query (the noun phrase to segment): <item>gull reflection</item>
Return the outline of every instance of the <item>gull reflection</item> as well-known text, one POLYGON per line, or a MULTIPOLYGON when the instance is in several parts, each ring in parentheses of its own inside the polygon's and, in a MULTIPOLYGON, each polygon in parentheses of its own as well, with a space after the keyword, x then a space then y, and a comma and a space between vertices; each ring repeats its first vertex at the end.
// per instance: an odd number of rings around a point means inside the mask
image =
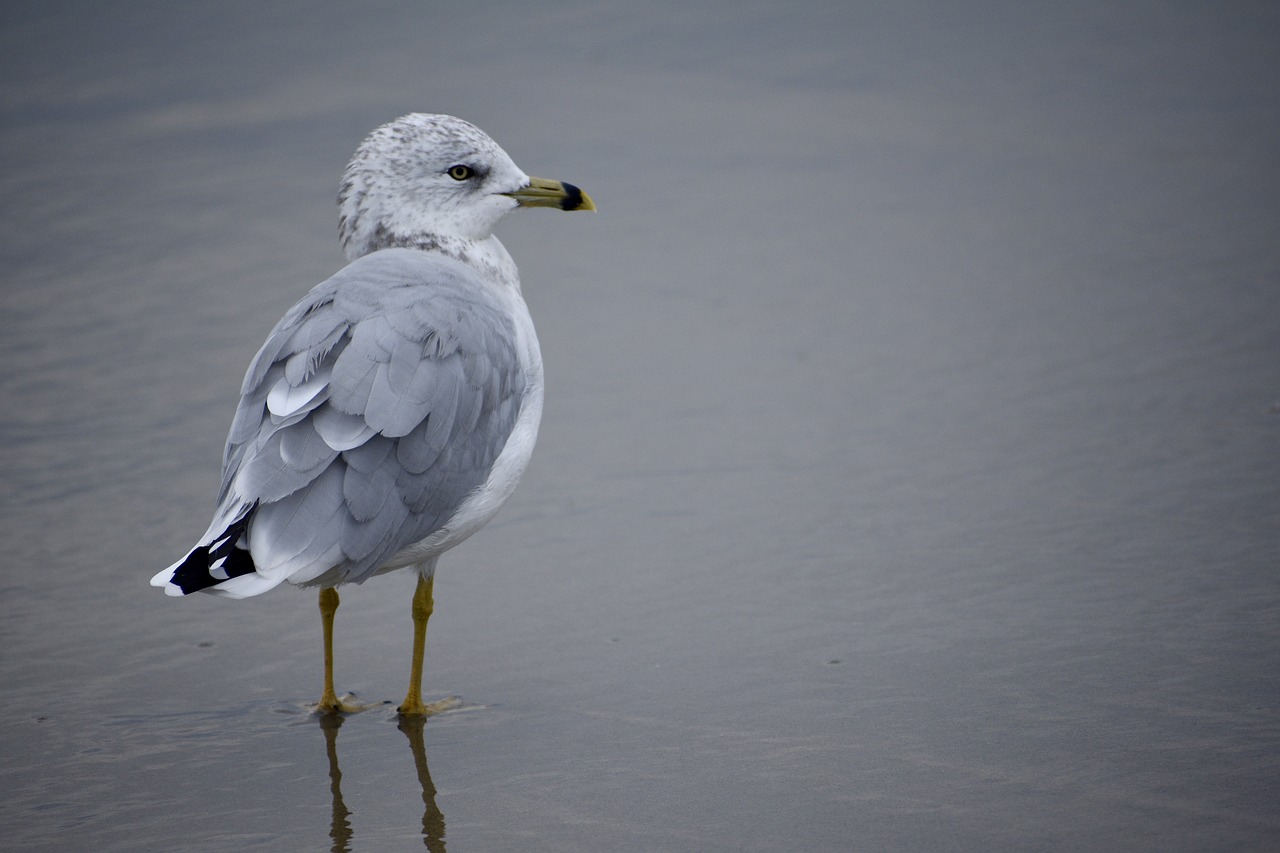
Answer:
POLYGON ((422 818, 422 832, 425 846, 433 853, 445 850, 445 826, 444 817, 435 800, 436 790, 429 773, 423 735, 426 719, 424 715, 399 717, 398 728, 408 738, 422 795, 424 810, 422 818))
MULTIPOLYGON (((401 716, 398 720, 398 728, 408 740, 421 792, 424 809, 421 820, 421 829, 424 846, 433 853, 442 853, 446 850, 444 817, 435 800, 436 790, 430 776, 424 743, 424 730, 426 716, 401 716)), ((331 800, 331 853, 350 853, 354 833, 350 819, 351 812, 344 802, 341 789, 342 776, 337 752, 337 733, 346 718, 338 714, 319 714, 318 719, 325 738, 329 772, 331 800)))
POLYGON ((329 772, 331 798, 332 802, 330 836, 332 840, 331 853, 350 853, 352 833, 351 825, 349 819, 350 811, 344 803, 341 790, 341 772, 338 760, 336 740, 338 730, 344 721, 343 717, 337 714, 319 714, 320 727, 325 735, 329 772))

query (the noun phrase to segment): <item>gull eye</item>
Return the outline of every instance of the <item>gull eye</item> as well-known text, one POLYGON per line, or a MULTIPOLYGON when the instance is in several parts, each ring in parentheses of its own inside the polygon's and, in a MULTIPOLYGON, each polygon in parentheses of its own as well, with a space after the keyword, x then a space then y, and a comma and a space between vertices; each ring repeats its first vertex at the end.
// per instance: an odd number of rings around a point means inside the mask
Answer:
POLYGON ((474 171, 471 167, 461 164, 452 166, 448 170, 448 175, 455 180, 460 181, 464 181, 469 179, 475 175, 474 171))

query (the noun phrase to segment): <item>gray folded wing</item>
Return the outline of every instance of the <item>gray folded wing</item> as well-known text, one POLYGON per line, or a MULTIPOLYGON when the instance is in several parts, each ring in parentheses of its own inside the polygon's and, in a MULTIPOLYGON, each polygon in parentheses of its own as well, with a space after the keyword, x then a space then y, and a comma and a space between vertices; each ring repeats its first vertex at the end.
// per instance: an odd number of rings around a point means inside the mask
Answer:
POLYGON ((402 548, 438 531, 470 493, 483 484, 515 425, 526 382, 517 354, 513 322, 472 269, 437 255, 392 248, 361 258, 312 291, 277 324, 247 373, 225 453, 219 517, 233 517, 241 507, 255 506, 246 537, 258 574, 304 582, 334 568, 342 582, 363 580, 402 548))

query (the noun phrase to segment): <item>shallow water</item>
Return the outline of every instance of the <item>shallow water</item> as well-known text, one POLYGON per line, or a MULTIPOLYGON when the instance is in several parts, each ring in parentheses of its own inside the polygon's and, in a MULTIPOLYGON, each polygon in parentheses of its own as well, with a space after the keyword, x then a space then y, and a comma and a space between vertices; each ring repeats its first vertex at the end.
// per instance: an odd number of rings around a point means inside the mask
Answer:
MULTIPOLYGON (((0 653, 8 710, 0 725, 0 846, 26 850, 576 850, 1261 849, 1280 843, 1280 488, 1280 315, 1278 15, 1249 5, 931 3, 687 5, 474 4, 462 18, 406 3, 245 4, 8 4, 2 20, 4 193, 0 496, 3 500, 0 653), (528 173, 578 182, 600 205, 599 215, 520 214, 499 230, 520 267, 548 366, 547 406, 538 449, 521 489, 490 527, 441 561, 427 653, 427 699, 458 696, 459 708, 399 732, 392 703, 334 723, 307 713, 319 690, 319 628, 313 592, 281 591, 253 601, 169 600, 145 584, 205 530, 239 379, 265 333, 295 298, 341 265, 333 201, 338 174, 365 131, 408 110, 451 111, 487 129, 528 173)), ((412 577, 389 576, 344 592, 338 624, 338 686, 373 702, 399 700, 407 673, 412 577)))

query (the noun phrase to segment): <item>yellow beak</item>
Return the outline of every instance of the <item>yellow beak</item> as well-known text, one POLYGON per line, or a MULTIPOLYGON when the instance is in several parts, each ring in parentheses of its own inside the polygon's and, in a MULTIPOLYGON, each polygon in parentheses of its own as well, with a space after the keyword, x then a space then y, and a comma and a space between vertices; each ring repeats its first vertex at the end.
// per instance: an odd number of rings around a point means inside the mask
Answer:
POLYGON ((596 211, 596 207, 592 199, 575 185, 558 181, 544 179, 533 177, 528 186, 515 191, 503 194, 515 199, 522 207, 553 207, 568 211, 579 210, 596 211))

